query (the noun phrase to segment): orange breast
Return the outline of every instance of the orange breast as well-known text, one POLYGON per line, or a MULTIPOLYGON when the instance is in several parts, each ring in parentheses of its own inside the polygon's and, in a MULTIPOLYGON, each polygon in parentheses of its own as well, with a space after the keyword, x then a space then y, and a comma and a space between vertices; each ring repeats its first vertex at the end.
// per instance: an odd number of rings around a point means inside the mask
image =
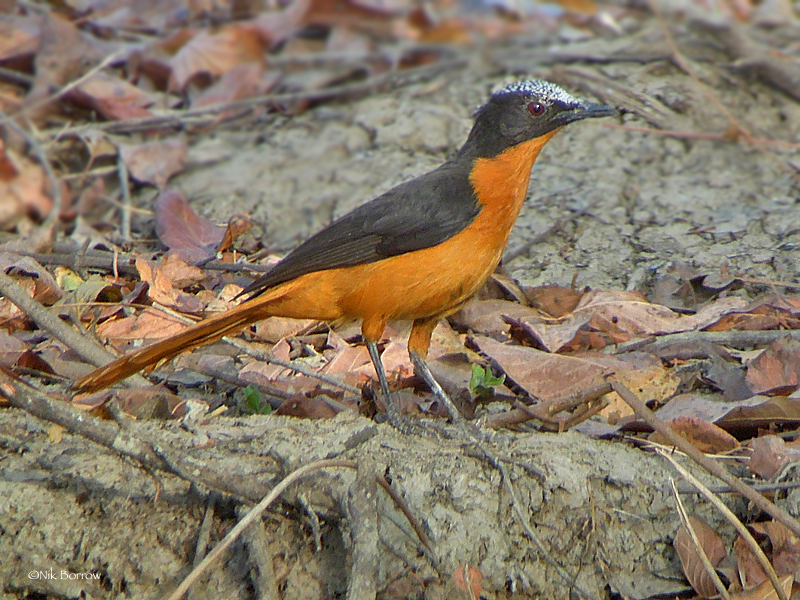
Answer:
POLYGON ((308 274, 286 284, 287 292, 264 307, 270 314, 329 320, 342 317, 361 318, 367 321, 384 322, 389 319, 408 320, 448 315, 476 292, 498 265, 521 206, 526 198, 531 168, 542 147, 557 132, 553 131, 542 137, 518 145, 491 159, 482 158, 475 161, 470 180, 482 207, 480 213, 468 227, 439 245, 372 263, 308 274))

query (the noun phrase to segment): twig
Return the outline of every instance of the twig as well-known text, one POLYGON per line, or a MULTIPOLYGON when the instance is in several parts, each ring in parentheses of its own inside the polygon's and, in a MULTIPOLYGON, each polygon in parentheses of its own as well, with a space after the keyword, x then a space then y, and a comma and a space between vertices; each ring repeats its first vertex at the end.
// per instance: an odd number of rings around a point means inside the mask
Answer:
MULTIPOLYGON (((120 272, 133 275, 138 273, 135 267, 135 261, 142 254, 128 253, 118 253, 115 260, 115 254, 111 252, 95 250, 89 250, 79 260, 76 252, 80 251, 76 248, 69 251, 45 254, 35 252, 15 251, 15 253, 33 258, 43 264, 66 266, 77 270, 78 263, 83 268, 102 270, 110 272, 114 269, 115 261, 120 272)), ((261 265, 243 262, 231 263, 216 262, 205 263, 201 268, 205 270, 231 272, 250 271, 258 273, 269 272, 275 265, 261 265)))
POLYGON ((55 93, 50 95, 30 104, 24 106, 13 118, 16 118, 56 100, 65 94, 79 86, 122 56, 124 49, 120 49, 106 57, 98 64, 89 70, 82 76, 68 83, 55 93))
MULTIPOLYGON (((800 481, 790 481, 792 482, 772 483, 757 483, 749 485, 754 491, 763 492, 777 491, 800 488, 800 481)), ((710 491, 715 494, 720 494, 739 493, 729 486, 720 485, 718 486, 709 487, 710 491)), ((696 494, 700 492, 692 488, 679 489, 680 494, 696 494)))
POLYGON ((479 442, 478 447, 490 464, 500 472, 504 486, 510 497, 512 506, 517 518, 527 535, 534 544, 543 560, 554 569, 561 579, 568 585, 570 589, 588 600, 599 600, 576 583, 577 578, 569 575, 554 559, 551 552, 547 550, 534 532, 522 510, 512 483, 502 463, 479 442))
POLYGON ((130 188, 128 178, 128 171, 121 154, 117 158, 117 170, 122 200, 122 209, 120 235, 126 242, 131 240, 131 210, 132 206, 130 188))
POLYGON ((26 384, 9 376, 0 369, 0 379, 11 391, 5 391, 4 386, 0 386, 0 391, 11 405, 45 421, 57 424, 71 433, 78 435, 129 458, 149 468, 172 472, 146 444, 130 436, 116 425, 72 408, 66 403, 53 401, 48 396, 26 384))
MULTIPOLYGON (((258 600, 280 600, 281 596, 276 579, 271 555, 269 554, 270 538, 267 534, 263 521, 259 521, 244 530, 242 536, 247 549, 250 560, 257 570, 257 574, 251 576, 258 600)), ((243 504, 237 507, 237 517, 240 519, 245 517, 248 510, 243 504)))
POLYGON ((216 502, 214 496, 210 495, 208 499, 206 508, 195 547, 195 554, 193 560, 193 567, 197 567, 205 556, 207 550, 214 519, 215 507, 216 502))
MULTIPOLYGON (((202 488, 212 488, 240 500, 252 501, 263 496, 263 486, 259 481, 232 476, 226 471, 215 471, 212 467, 194 460, 181 450, 175 450, 166 438, 154 439, 153 444, 141 438, 141 430, 137 431, 138 435, 133 435, 129 426, 132 422, 128 419, 125 428, 75 409, 65 402, 51 400, 47 395, 8 375, 0 368, 0 394, 8 400, 9 404, 45 421, 57 424, 70 432, 135 461, 150 471, 160 470, 175 475, 202 488)), ((154 433, 148 431, 147 435, 154 437, 154 433)))
POLYGON ((434 566, 438 571, 439 562, 429 538, 424 530, 412 513, 404 499, 392 486, 386 479, 378 474, 376 477, 378 484, 383 488, 403 514, 413 529, 423 547, 423 551, 434 566))
POLYGON ((184 127, 191 123, 193 118, 214 116, 214 120, 218 114, 241 108, 251 109, 259 106, 298 102, 303 100, 316 101, 349 97, 365 93, 390 84, 403 86, 406 82, 427 80, 443 72, 449 72, 464 66, 468 61, 464 58, 454 58, 415 68, 398 71, 390 71, 362 82, 340 85, 318 90, 309 90, 293 93, 274 94, 224 103, 215 104, 165 115, 152 116, 80 126, 58 131, 59 135, 77 135, 89 130, 100 130, 120 133, 164 127, 184 127))
POLYGON ((798 72, 796 60, 781 55, 773 49, 765 46, 746 36, 740 25, 734 22, 722 22, 696 18, 690 22, 690 26, 701 28, 704 34, 711 34, 724 45, 726 49, 737 61, 734 66, 743 66, 756 72, 760 77, 790 96, 796 101, 800 101, 800 73, 798 72))
POLYGON ((353 394, 360 395, 362 391, 358 388, 345 383, 332 376, 314 371, 312 368, 294 361, 286 361, 270 356, 269 354, 256 349, 242 340, 229 336, 225 336, 223 340, 252 357, 265 362, 286 368, 344 390, 353 394))
MULTIPOLYGON (((7 298, 19 308, 24 314, 32 319, 42 329, 48 332, 75 351, 84 359, 94 365, 100 367, 105 365, 112 361, 114 357, 92 339, 83 336, 50 312, 25 292, 11 277, 0 271, 0 294, 7 298)), ((147 381, 140 376, 129 385, 136 386, 148 385, 147 381)))
POLYGON ((732 487, 753 503, 761 510, 767 513, 790 529, 796 535, 800 535, 800 523, 788 513, 745 484, 740 481, 718 463, 710 459, 656 416, 642 401, 621 382, 614 381, 611 386, 629 406, 634 410, 637 415, 665 437, 670 443, 687 455, 710 473, 732 487))
POLYGON ((0 120, 23 138, 36 155, 37 159, 44 170, 50 184, 53 204, 50 214, 44 220, 41 225, 41 229, 49 229, 54 226, 62 211, 63 203, 63 196, 61 192, 61 186, 43 149, 32 134, 29 133, 1 110, 0 111, 0 120))
POLYGON ((7 80, 30 87, 33 86, 35 80, 33 76, 11 69, 0 67, 0 77, 7 80))
POLYGON ((347 592, 346 600, 375 600, 378 588, 379 558, 378 515, 376 485, 377 473, 373 460, 360 460, 358 464, 356 477, 349 487, 344 508, 349 520, 352 548, 351 552, 352 562, 347 592))
MULTIPOLYGON (((701 132, 684 132, 644 127, 603 122, 602 126, 607 128, 672 137, 679 139, 702 139, 731 142, 730 137, 725 134, 720 134, 701 132)), ((800 149, 800 144, 794 143, 784 140, 779 140, 760 138, 753 138, 754 142, 764 145, 771 145, 784 147, 792 149, 800 149)))
POLYGON ((621 343, 616 346, 616 353, 618 354, 645 349, 648 352, 658 351, 674 344, 685 343, 694 343, 698 344, 707 343, 737 346, 752 346, 768 344, 788 336, 796 340, 800 340, 800 330, 781 330, 747 331, 733 330, 729 331, 689 331, 652 337, 621 343))
POLYGON ((570 410, 580 405, 593 402, 612 391, 611 385, 607 383, 602 383, 566 396, 557 398, 534 406, 523 406, 498 414, 487 417, 485 421, 486 426, 496 429, 522 423, 534 419, 552 422, 552 417, 560 412, 570 410))
POLYGON ((339 467, 344 468, 357 469, 356 465, 353 461, 341 459, 322 459, 299 468, 285 478, 244 517, 182 582, 167 600, 180 600, 189 588, 228 547, 237 539, 244 529, 260 516, 287 488, 305 476, 322 469, 339 467))
POLYGON ((315 550, 318 554, 322 550, 321 533, 319 517, 311 505, 305 493, 299 492, 295 495, 298 502, 302 507, 305 512, 309 522, 314 540, 315 546, 315 550))
POLYGON ((743 138, 767 156, 780 168, 793 174, 796 178, 800 178, 790 167, 781 161, 767 148, 756 140, 751 133, 735 116, 711 89, 698 78, 679 49, 661 13, 656 0, 647 0, 651 10, 656 17, 672 53, 672 58, 676 65, 692 79, 703 93, 720 111, 743 138))
MULTIPOLYGON (((677 507, 682 524, 688 532, 694 545, 697 555, 700 559, 707 574, 712 581, 715 587, 724 600, 731 600, 728 592, 707 555, 691 522, 686 511, 675 484, 674 479, 670 478, 677 507)), ((788 600, 784 598, 780 600, 788 600)))
MULTIPOLYGON (((730 509, 712 492, 673 458, 670 454, 661 449, 656 449, 657 453, 668 460, 684 479, 692 485, 725 516, 749 546, 769 578, 780 600, 788 600, 783 587, 779 582, 778 577, 768 559, 756 541, 747 529, 730 509)), ((681 503, 677 490, 673 481, 673 487, 676 493, 676 500, 681 503)))
POLYGON ((213 368, 203 364, 192 353, 181 358, 180 366, 200 374, 209 376, 229 384, 244 388, 249 386, 253 386, 260 392, 262 400, 266 400, 272 409, 276 409, 293 395, 286 391, 277 387, 248 381, 236 376, 231 375, 219 369, 213 368))

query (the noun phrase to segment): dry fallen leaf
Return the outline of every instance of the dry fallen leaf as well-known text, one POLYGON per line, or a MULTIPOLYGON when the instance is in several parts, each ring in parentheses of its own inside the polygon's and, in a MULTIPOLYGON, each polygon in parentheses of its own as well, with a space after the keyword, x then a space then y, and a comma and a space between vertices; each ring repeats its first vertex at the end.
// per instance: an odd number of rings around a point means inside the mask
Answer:
POLYGON ((747 445, 752 451, 748 465, 750 471, 766 480, 770 479, 782 469, 787 464, 800 461, 800 447, 794 444, 789 445, 781 437, 773 435, 767 435, 751 439, 747 445))
MULTIPOLYGON (((709 598, 718 594, 714 584, 704 567, 697 549, 688 530, 682 525, 676 533, 673 544, 680 559, 683 572, 697 594, 702 598, 709 598)), ((701 547, 713 566, 716 567, 724 559, 727 554, 724 543, 715 530, 703 520, 694 516, 690 516, 689 520, 698 538, 701 547)))
POLYGON ((183 90, 192 78, 200 74, 207 74, 213 77, 221 76, 236 67, 250 63, 263 64, 268 46, 258 31, 252 27, 240 25, 226 25, 215 31, 203 30, 195 34, 172 58, 169 63, 172 68, 173 89, 183 90))
POLYGON ((749 590, 754 588, 766 581, 768 584, 768 578, 760 562, 753 552, 749 545, 741 536, 737 536, 733 546, 733 552, 736 562, 736 574, 738 578, 737 586, 749 590))
POLYGON ((751 526, 754 530, 767 536, 771 544, 771 563, 779 576, 796 574, 800 560, 800 542, 795 534, 780 522, 772 520, 764 522, 756 523, 751 526))
POLYGON ((796 390, 800 381, 800 342, 788 337, 775 341, 761 354, 748 365, 746 381, 753 394, 765 393, 779 395, 787 395, 796 390))
MULTIPOLYGON (((757 587, 749 591, 737 594, 731 596, 732 600, 779 600, 779 597, 771 582, 767 579, 757 587)), ((779 579, 785 595, 788 597, 792 597, 791 593, 793 580, 793 575, 788 575, 779 579)))
POLYGON ((48 11, 43 19, 40 39, 41 43, 35 56, 35 78, 26 100, 29 107, 35 104, 35 108, 27 110, 27 116, 35 122, 41 122, 57 105, 56 101, 39 104, 43 100, 49 99, 55 90, 76 79, 91 67, 98 63, 109 54, 108 46, 104 47, 94 38, 79 30, 75 24, 54 11, 48 11))
MULTIPOLYGON (((640 395, 648 399, 662 400, 674 393, 679 382, 676 376, 662 366, 657 358, 641 353, 631 353, 618 357, 597 353, 584 353, 566 356, 544 352, 528 347, 504 345, 490 338, 479 336, 473 340, 481 350, 499 365, 511 380, 522 387, 533 396, 544 401, 569 395, 603 382, 611 374, 632 389, 641 390, 640 395)), ((631 413, 626 404, 621 403, 616 406, 620 417, 631 413)))
POLYGON ((121 120, 148 116, 152 113, 146 108, 153 104, 154 100, 149 97, 145 91, 116 76, 112 76, 102 73, 96 73, 90 78, 69 92, 65 97, 78 104, 94 110, 107 120, 121 120))
POLYGON ((334 417, 339 411, 326 401, 324 395, 317 395, 310 398, 302 394, 298 394, 283 402, 274 412, 274 414, 313 419, 328 418, 334 417))
POLYGON ((184 330, 188 326, 174 317, 163 312, 147 307, 139 315, 106 321, 97 327, 96 333, 99 338, 105 339, 119 351, 124 352, 135 344, 147 343, 170 337, 184 330))
POLYGON ((578 305, 585 292, 584 290, 576 290, 572 288, 554 285, 524 288, 525 295, 533 307, 538 308, 552 317, 559 318, 571 313, 578 305))
POLYGON ((175 288, 172 281, 163 269, 143 259, 136 259, 136 267, 141 279, 149 285, 148 296, 152 301, 177 310, 184 313, 199 314, 203 308, 201 301, 196 295, 188 294, 175 288))
POLYGON ((142 183, 148 183, 160 189, 164 188, 171 177, 185 168, 188 160, 188 145, 186 140, 183 136, 149 143, 119 146, 120 155, 131 176, 136 180, 142 183))
POLYGON ((199 263, 210 259, 214 257, 218 246, 224 237, 225 229, 199 216, 193 211, 185 197, 181 194, 173 190, 163 190, 156 200, 156 232, 159 238, 170 250, 189 263, 199 263))
POLYGON ((17 279, 19 283, 27 280, 25 287, 32 291, 32 297, 38 302, 46 306, 51 306, 63 297, 63 293, 52 275, 40 264, 32 258, 11 253, 0 252, 0 270, 17 279))
POLYGON ((481 584, 483 576, 480 570, 468 564, 461 564, 453 571, 453 579, 457 587, 464 592, 469 600, 478 600, 481 596, 482 587, 481 584))
POLYGON ((8 61, 34 55, 39 50, 41 28, 43 19, 39 16, 23 16, 6 13, 0 23, 0 60, 8 61))
POLYGON ((37 220, 41 220, 48 216, 52 208, 52 201, 45 191, 48 184, 43 168, 38 164, 5 147, 2 139, 0 139, 0 200, 0 230, 10 230, 22 220, 29 216, 37 220))
MULTIPOLYGON (((668 426, 702 452, 712 454, 720 454, 734 450, 740 446, 737 439, 719 427, 707 421, 689 416, 682 416, 668 422, 668 426)), ((647 437, 652 442, 664 445, 671 445, 667 439, 657 431, 647 437)))

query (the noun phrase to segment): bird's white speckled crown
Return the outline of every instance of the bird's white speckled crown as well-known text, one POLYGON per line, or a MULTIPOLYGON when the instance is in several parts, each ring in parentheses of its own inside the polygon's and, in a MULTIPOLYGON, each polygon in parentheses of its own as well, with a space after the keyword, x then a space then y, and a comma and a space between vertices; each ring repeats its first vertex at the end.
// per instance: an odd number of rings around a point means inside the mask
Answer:
POLYGON ((496 91, 491 95, 495 96, 519 93, 535 95, 539 100, 546 102, 554 101, 568 105, 575 105, 581 102, 560 87, 550 82, 543 80, 522 80, 510 84, 496 91))

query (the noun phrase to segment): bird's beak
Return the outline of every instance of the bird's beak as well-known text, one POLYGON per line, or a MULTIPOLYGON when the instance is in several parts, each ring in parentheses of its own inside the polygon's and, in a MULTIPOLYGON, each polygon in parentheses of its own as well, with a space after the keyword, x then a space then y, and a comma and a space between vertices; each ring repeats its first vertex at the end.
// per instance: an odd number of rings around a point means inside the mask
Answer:
POLYGON ((618 111, 614 108, 601 104, 582 101, 573 108, 564 111, 554 116, 554 120, 558 122, 558 125, 565 125, 577 121, 589 118, 597 118, 617 115, 618 111))

